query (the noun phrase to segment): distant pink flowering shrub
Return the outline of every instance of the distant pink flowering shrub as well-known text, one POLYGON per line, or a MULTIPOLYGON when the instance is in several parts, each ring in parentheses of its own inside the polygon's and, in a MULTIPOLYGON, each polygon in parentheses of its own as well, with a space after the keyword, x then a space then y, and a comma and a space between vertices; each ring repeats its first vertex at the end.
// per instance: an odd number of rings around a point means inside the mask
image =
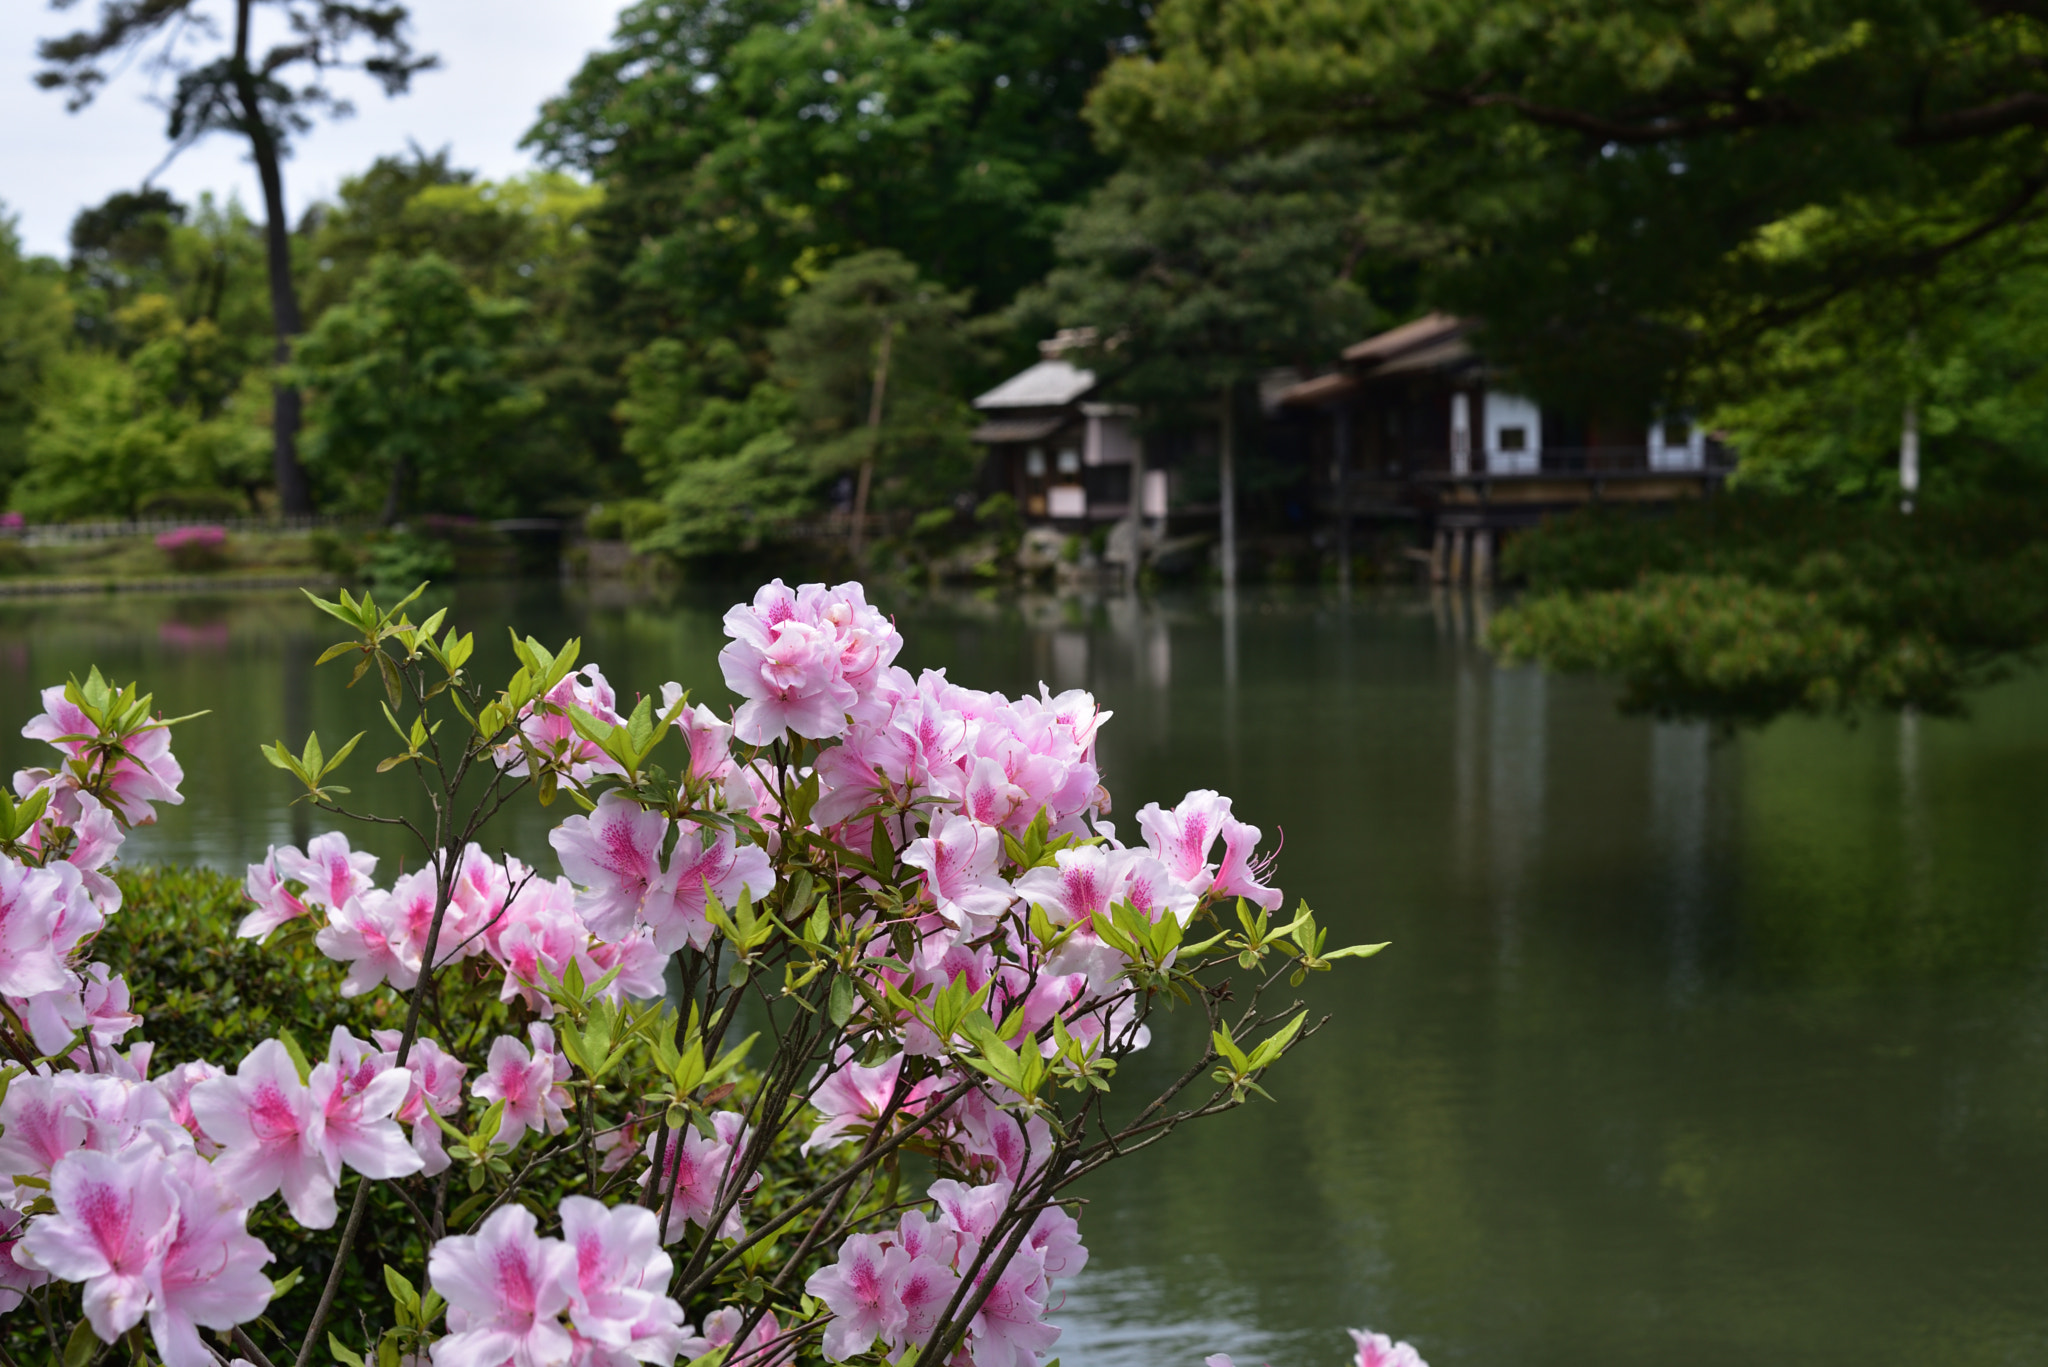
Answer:
MULTIPOLYGON (((145 1326, 163 1367, 216 1367, 224 1353, 199 1332, 234 1330, 236 1355, 280 1363, 332 1357, 455 1367, 625 1367, 722 1353, 725 1367, 876 1357, 977 1367, 1031 1367, 1060 1337, 1049 1317, 1089 1257, 1073 1212, 1072 1183, 1187 1121, 1237 1107, 1313 1028, 1298 1005, 1261 1005, 1269 989, 1375 947, 1331 950, 1305 905, 1282 925, 1259 833, 1209 790, 1137 813, 1138 846, 1120 841, 1094 755, 1105 714, 1085 691, 1009 698, 894 666, 902 638, 856 586, 775 584, 728 615, 724 673, 743 701, 728 719, 671 684, 625 699, 577 649, 517 640, 518 669, 496 690, 470 676, 472 638, 347 595, 318 605, 349 628, 327 657, 354 655, 402 749, 379 768, 411 768, 427 787, 434 823, 379 816, 421 837, 420 859, 380 887, 375 857, 329 831, 248 867, 245 938, 298 937, 344 967, 340 995, 378 998, 393 1025, 365 1041, 338 1027, 316 1055, 284 1033, 235 1060, 157 1060, 120 978, 87 956, 120 895, 105 871, 128 831, 180 796, 181 773, 149 698, 99 679, 48 690, 26 733, 58 748, 56 767, 18 773, 0 820, 0 1050, 18 1059, 0 1106, 0 1313, 32 1303, 37 1325, 79 1325, 65 1359, 145 1326), (286 1334, 249 1213, 274 1197, 303 1229, 334 1230, 319 1306, 286 1334), (374 1187, 418 1218, 408 1266, 383 1269, 389 1316, 328 1323, 374 1187), (1105 1108, 1121 1062, 1151 1042, 1151 1013, 1176 1002, 1199 1016, 1195 1045, 1148 1107, 1105 1108), (565 873, 555 879, 476 840, 486 819, 523 790, 573 806, 549 836, 565 873), (905 1153, 930 1177, 903 1187, 905 1153)), ((332 779, 362 735, 335 751, 264 746, 322 812, 357 819, 332 779)), ((1421 1367, 1409 1349, 1361 1337, 1359 1367, 1421 1367)))
MULTIPOLYGON (((1348 1330, 1354 1345, 1354 1354, 1349 1367, 1428 1367, 1419 1353, 1410 1343, 1393 1341, 1389 1336, 1360 1329, 1348 1330)), ((1204 1367, 1236 1367, 1230 1356, 1218 1353, 1204 1359, 1204 1367)))
POLYGON ((226 531, 218 526, 179 527, 155 537, 155 544, 164 551, 174 567, 183 571, 192 572, 215 568, 225 563, 226 531))

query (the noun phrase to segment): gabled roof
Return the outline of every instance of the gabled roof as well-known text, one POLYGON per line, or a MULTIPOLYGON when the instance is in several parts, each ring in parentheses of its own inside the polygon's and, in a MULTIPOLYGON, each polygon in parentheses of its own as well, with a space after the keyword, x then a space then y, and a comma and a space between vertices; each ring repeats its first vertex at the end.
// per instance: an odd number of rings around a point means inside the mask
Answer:
POLYGON ((1465 328, 1464 320, 1444 313, 1433 312, 1423 317, 1376 335, 1346 348, 1342 354, 1345 362, 1369 365, 1383 362, 1412 349, 1443 340, 1465 328))
POLYGON ((1080 369, 1065 360, 1051 359, 1040 361, 973 400, 973 407, 980 410, 1026 408, 1060 407, 1072 402, 1093 389, 1096 377, 1092 371, 1080 369))

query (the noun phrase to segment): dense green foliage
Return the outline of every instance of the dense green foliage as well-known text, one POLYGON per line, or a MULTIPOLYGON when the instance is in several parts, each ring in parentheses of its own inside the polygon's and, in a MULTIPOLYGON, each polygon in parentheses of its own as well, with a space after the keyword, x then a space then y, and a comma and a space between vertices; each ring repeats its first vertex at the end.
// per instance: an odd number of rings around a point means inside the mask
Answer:
POLYGON ((2038 56, 2048 31, 2032 9, 1955 0, 1796 4, 1719 0, 1689 5, 1494 0, 1167 0, 1154 19, 1155 48, 1116 64, 1095 93, 1091 112, 1116 145, 1210 150, 1338 135, 1372 151, 1380 164, 1373 183, 1390 213, 1441 234, 1430 291, 1439 303, 1486 318, 1491 351, 1539 391, 1597 403, 1644 405, 1687 385, 1699 360, 1744 355, 1774 329, 1850 294, 1968 275, 1986 279, 2035 254, 2048 100, 2038 56))
POLYGON ((390 251, 376 255, 345 301, 329 309, 299 346, 297 372, 313 398, 314 441, 308 449, 309 465, 335 488, 345 506, 367 507, 381 500, 381 521, 389 525, 425 490, 432 506, 492 510, 505 507, 518 480, 546 476, 489 458, 510 426, 536 406, 535 397, 510 380, 502 350, 522 305, 478 296, 451 263, 431 251, 411 259, 390 251))
POLYGON ((1533 659, 1558 670, 1594 670, 1619 677, 1629 709, 1734 722, 1762 722, 1789 711, 1846 713, 1871 705, 1954 712, 1965 690, 1999 675, 2016 655, 2048 642, 2048 521, 2037 502, 1974 503, 1901 515, 1886 505, 1854 505, 1751 494, 1729 497, 1658 521, 1605 510, 1575 515, 1513 540, 1503 556, 1503 571, 1526 580, 1529 595, 1493 618, 1489 642, 1509 658, 1533 659))

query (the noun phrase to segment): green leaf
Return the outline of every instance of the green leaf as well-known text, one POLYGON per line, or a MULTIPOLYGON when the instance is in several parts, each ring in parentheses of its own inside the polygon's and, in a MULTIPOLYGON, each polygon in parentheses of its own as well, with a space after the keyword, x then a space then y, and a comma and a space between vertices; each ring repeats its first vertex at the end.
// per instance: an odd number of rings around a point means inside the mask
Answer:
POLYGON ((416 1318, 420 1304, 418 1294, 408 1279, 389 1264, 384 1264, 383 1269, 384 1281, 396 1305, 401 1307, 416 1318))
POLYGON ((284 1276, 271 1281, 270 1299, 274 1301, 286 1294, 301 1281, 302 1269, 295 1267, 284 1276))
POLYGON ((1365 958, 1374 956, 1389 946, 1391 942, 1381 942, 1376 944, 1350 946, 1327 952, 1321 956, 1328 961, 1343 958, 1365 958))
POLYGON ((828 1015, 834 1025, 842 1028, 846 1026, 852 1014, 855 995, 853 983, 850 977, 843 974, 834 976, 829 995, 828 1015))
POLYGON ((286 1028, 279 1032, 278 1038, 294 1065, 302 1084, 309 1080, 311 1067, 299 1043, 290 1029, 286 1028))
POLYGON ((64 1347, 62 1359, 63 1367, 86 1367, 98 1350, 100 1340, 93 1330, 89 1320, 82 1319, 71 1332, 64 1347))
POLYGON ((335 1361, 347 1367, 365 1367, 364 1359, 341 1343, 331 1331, 328 1336, 329 1349, 335 1361))

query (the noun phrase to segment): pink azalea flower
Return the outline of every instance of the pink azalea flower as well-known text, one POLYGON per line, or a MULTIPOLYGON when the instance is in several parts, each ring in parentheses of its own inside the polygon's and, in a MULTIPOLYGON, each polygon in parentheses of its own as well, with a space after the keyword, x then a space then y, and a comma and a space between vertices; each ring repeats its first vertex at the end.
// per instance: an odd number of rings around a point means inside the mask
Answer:
MULTIPOLYGON (((178 787, 184 775, 171 751, 169 728, 158 726, 129 737, 125 743, 129 755, 119 760, 106 778, 111 805, 130 826, 151 824, 156 820, 153 803, 161 801, 175 806, 184 802, 178 787)), ((42 689, 44 713, 31 720, 22 730, 23 737, 47 741, 73 760, 84 761, 90 753, 91 741, 61 739, 67 736, 96 737, 101 733, 82 711, 65 699, 63 685, 42 689)))
POLYGON ((1259 882, 1265 870, 1253 857, 1261 834, 1259 828, 1234 819, 1226 819, 1221 830, 1225 844, 1225 853, 1215 876, 1213 891, 1225 897, 1242 897, 1269 912, 1279 908, 1283 899, 1282 891, 1259 882))
POLYGON ((739 844, 730 830, 704 828, 685 820, 681 826, 668 868, 646 901, 646 923, 653 929, 655 949, 670 955, 686 944, 701 950, 709 943, 713 929, 705 912, 707 905, 706 887, 727 908, 736 905, 743 890, 756 901, 773 889, 774 876, 768 853, 757 844, 739 844))
MULTIPOLYGON (((443 1143, 443 1133, 432 1117, 458 1115, 462 1106, 462 1082, 469 1068, 430 1038, 416 1038, 406 1060, 412 1081, 394 1117, 410 1128, 413 1148, 422 1161, 421 1174, 436 1176, 450 1166, 443 1143)), ((385 1067, 394 1065, 401 1032, 394 1030, 380 1030, 371 1032, 380 1052, 378 1058, 385 1067)))
POLYGON ((269 846, 264 862, 247 865, 244 892, 256 908, 244 917, 237 928, 237 937, 259 939, 290 921, 310 914, 308 906, 288 890, 286 877, 278 868, 279 847, 269 846))
POLYGON ((564 1240, 576 1257, 576 1278, 568 1312, 577 1336, 607 1351, 592 1356, 613 1362, 621 1360, 666 1363, 675 1361, 689 1332, 678 1304, 665 1293, 673 1265, 660 1246, 654 1213, 632 1203, 610 1208, 588 1197, 572 1196, 564 1199, 560 1209, 564 1240))
POLYGON ((868 1234, 852 1234, 841 1244, 836 1262, 813 1273, 805 1284, 805 1293, 822 1301, 833 1314, 823 1336, 822 1350, 828 1359, 837 1363, 867 1352, 899 1313, 894 1296, 894 1284, 909 1259, 899 1250, 868 1234))
POLYGON ((1355 1367, 1428 1367, 1414 1347, 1407 1343, 1393 1341, 1388 1336, 1365 1330, 1353 1329, 1349 1331, 1356 1347, 1355 1367))
POLYGON ((206 1136, 191 1108, 190 1091, 198 1083, 225 1075, 221 1069, 207 1062, 195 1061, 179 1065, 155 1080, 153 1085, 165 1099, 172 1120, 192 1136, 196 1149, 202 1156, 211 1157, 218 1152, 219 1146, 206 1136))
MULTIPOLYGON (((38 771, 19 771, 14 777, 18 797, 27 798, 39 789, 49 793, 46 811, 26 837, 26 846, 40 853, 57 841, 57 827, 69 831, 70 848, 61 861, 77 868, 86 895, 102 916, 119 911, 123 901, 118 886, 103 870, 114 861, 127 836, 114 813, 91 794, 78 787, 75 775, 67 774, 38 778, 38 771)), ((100 927, 97 919, 90 926, 81 927, 62 940, 60 948, 67 953, 81 937, 100 927)))
POLYGON ((160 1152, 140 1147, 120 1155, 86 1150, 69 1155, 51 1171, 50 1194, 56 1210, 33 1221, 21 1245, 38 1268, 61 1279, 84 1284, 83 1304, 86 1316, 103 1342, 111 1343, 139 1323, 151 1303, 153 1274, 176 1230, 177 1203, 169 1184, 170 1169, 160 1152))
POLYGON ((27 1074, 14 1079, 0 1105, 0 1177, 9 1181, 20 1176, 47 1178, 54 1165, 66 1155, 85 1147, 88 1134, 86 1120, 75 1105, 76 1079, 63 1075, 27 1074))
POLYGON ((408 1070, 365 1067, 367 1048, 338 1026, 328 1060, 314 1067, 303 1083, 284 1045, 274 1039, 261 1042, 240 1064, 235 1075, 199 1081, 190 1090, 191 1110, 206 1134, 224 1149, 215 1168, 251 1204, 281 1190, 294 1220, 310 1229, 330 1228, 336 1216, 335 1189, 344 1163, 371 1178, 388 1178, 420 1171, 424 1160, 408 1146, 393 1116, 411 1084, 408 1070))
POLYGON ((970 1263, 999 1220, 1011 1193, 1011 1183, 1000 1181, 972 1187, 954 1180, 949 1179, 932 1183, 926 1194, 937 1206, 941 1216, 960 1238, 960 1259, 970 1263))
POLYGON ((591 944, 586 955, 597 972, 592 973, 586 969, 586 982, 616 968, 618 972, 606 994, 617 1005, 627 997, 644 1001, 662 996, 666 990, 664 974, 670 956, 660 950, 652 928, 642 927, 626 940, 610 944, 591 944))
POLYGON ((223 1331, 261 1316, 271 1297, 272 1282, 258 1269, 272 1260, 266 1245, 246 1232, 247 1209, 205 1160, 190 1151, 169 1155, 170 1187, 177 1204, 173 1232, 151 1274, 150 1327, 163 1367, 216 1367, 216 1359, 198 1335, 199 1326, 223 1331))
POLYGON ((16 1254, 25 1252, 20 1243, 26 1227, 26 1217, 16 1210, 0 1208, 0 1314, 9 1313, 20 1305, 26 1293, 48 1283, 49 1274, 21 1260, 16 1254))
POLYGON ((529 706, 520 719, 520 741, 503 743, 496 752, 497 761, 511 774, 523 775, 529 772, 528 748, 546 764, 563 766, 573 784, 584 785, 600 774, 618 774, 618 766, 599 748, 576 731, 568 710, 577 708, 604 723, 616 724, 624 720, 616 710, 616 695, 597 665, 590 664, 565 676, 544 698, 545 707, 529 706))
POLYGON ((1199 790, 1188 793, 1176 808, 1166 812, 1155 803, 1149 804, 1137 814, 1138 825, 1153 853, 1165 867, 1169 875, 1198 895, 1206 891, 1214 875, 1208 866, 1208 855, 1218 833, 1231 815, 1231 801, 1211 790, 1199 790))
POLYGON ((112 1050, 126 1033, 141 1023, 141 1017, 129 1011, 129 993, 125 980, 101 963, 91 963, 80 973, 69 974, 65 986, 12 1001, 16 1011, 28 1026, 32 1040, 41 1051, 54 1056, 67 1047, 78 1032, 83 1031, 89 1036, 88 1060, 112 1050))
MULTIPOLYGON (((666 1210, 662 1225, 665 1244, 683 1239, 687 1223, 708 1228, 719 1206, 721 1195, 734 1173, 734 1151, 746 1142, 743 1118, 731 1111, 714 1115, 714 1134, 708 1137, 689 1124, 668 1134, 665 1161, 668 1171, 662 1183, 661 1204, 666 1210)), ((743 1231, 736 1201, 721 1223, 718 1235, 723 1238, 739 1238, 743 1231)), ((654 1177, 655 1150, 661 1139, 659 1128, 647 1138, 645 1152, 651 1166, 641 1179, 643 1186, 654 1177)))
POLYGON ((842 1045, 838 1053, 838 1066, 824 1074, 810 1101, 823 1118, 800 1148, 806 1155, 815 1149, 833 1147, 853 1137, 854 1128, 873 1125, 879 1119, 895 1089, 903 1060, 900 1053, 871 1068, 851 1063, 851 1049, 842 1045))
POLYGON ((328 924, 316 933, 315 946, 326 956, 350 967, 341 987, 342 997, 354 997, 374 989, 387 980, 400 991, 411 988, 418 980, 420 961, 409 953, 402 905, 390 893, 373 887, 330 911, 328 924))
POLYGON ((663 881, 660 857, 669 822, 662 813, 644 810, 626 794, 617 790, 605 794, 589 816, 570 816, 548 836, 568 878, 586 890, 577 897, 577 908, 592 934, 603 940, 618 940, 629 934, 652 892, 663 881))
POLYGON ((576 1253, 560 1241, 538 1237, 536 1217, 520 1205, 506 1205, 494 1212, 475 1235, 450 1236, 436 1243, 429 1256, 428 1274, 433 1288, 448 1302, 448 1334, 434 1343, 431 1356, 436 1367, 561 1367, 569 1361, 573 1343, 558 1318, 568 1307, 577 1282, 576 1253))
POLYGON ((900 861, 925 873, 924 884, 939 914, 957 928, 984 930, 1009 907, 1015 896, 1010 886, 998 876, 995 869, 1004 852, 1001 832, 970 817, 940 812, 932 817, 928 836, 910 843, 900 861))
POLYGON ((970 1323, 976 1367, 1036 1367, 1038 1357, 1060 1338, 1060 1328, 1045 1322, 1043 1254, 1025 1247, 996 1275, 992 1291, 970 1323))
POLYGON ((342 1164, 373 1179, 388 1179, 421 1171, 425 1158, 408 1144, 395 1117, 414 1085, 411 1069, 394 1067, 390 1058, 338 1025, 332 1032, 328 1059, 312 1069, 308 1085, 324 1116, 322 1147, 332 1179, 338 1181, 342 1164))
MULTIPOLYGON (((795 1360, 799 1349, 796 1342, 783 1343, 771 1348, 781 1336, 782 1332, 776 1316, 772 1312, 765 1314, 737 1351, 730 1351, 724 1361, 728 1367, 779 1367, 795 1360)), ((714 1311, 705 1319, 704 1350, 732 1345, 746 1317, 737 1307, 727 1306, 714 1311)))
POLYGON ((335 911, 372 887, 377 858, 373 854, 351 850, 346 836, 338 832, 329 832, 311 838, 304 853, 293 847, 278 848, 272 856, 277 870, 284 878, 304 884, 304 901, 313 906, 335 911))
POLYGON ((24 997, 65 988, 73 980, 53 942, 65 911, 67 894, 78 889, 78 870, 65 863, 52 868, 29 868, 14 859, 0 857, 0 993, 24 997))
MULTIPOLYGON (((700 703, 686 708, 678 715, 675 725, 687 744, 689 753, 687 776, 694 783, 707 783, 725 779, 736 767, 731 753, 732 725, 718 716, 710 707, 700 703)), ((682 685, 672 682, 663 685, 660 696, 660 707, 664 715, 682 698, 682 685)))
POLYGON ((532 1053, 514 1037, 500 1036, 494 1040, 483 1074, 472 1084, 471 1094, 489 1104, 501 1100, 506 1103, 495 1142, 515 1148, 529 1129, 559 1134, 567 1128, 562 1106, 569 1100, 567 1090, 559 1084, 570 1078, 570 1063, 556 1051, 554 1032, 543 1022, 529 1025, 532 1053))

